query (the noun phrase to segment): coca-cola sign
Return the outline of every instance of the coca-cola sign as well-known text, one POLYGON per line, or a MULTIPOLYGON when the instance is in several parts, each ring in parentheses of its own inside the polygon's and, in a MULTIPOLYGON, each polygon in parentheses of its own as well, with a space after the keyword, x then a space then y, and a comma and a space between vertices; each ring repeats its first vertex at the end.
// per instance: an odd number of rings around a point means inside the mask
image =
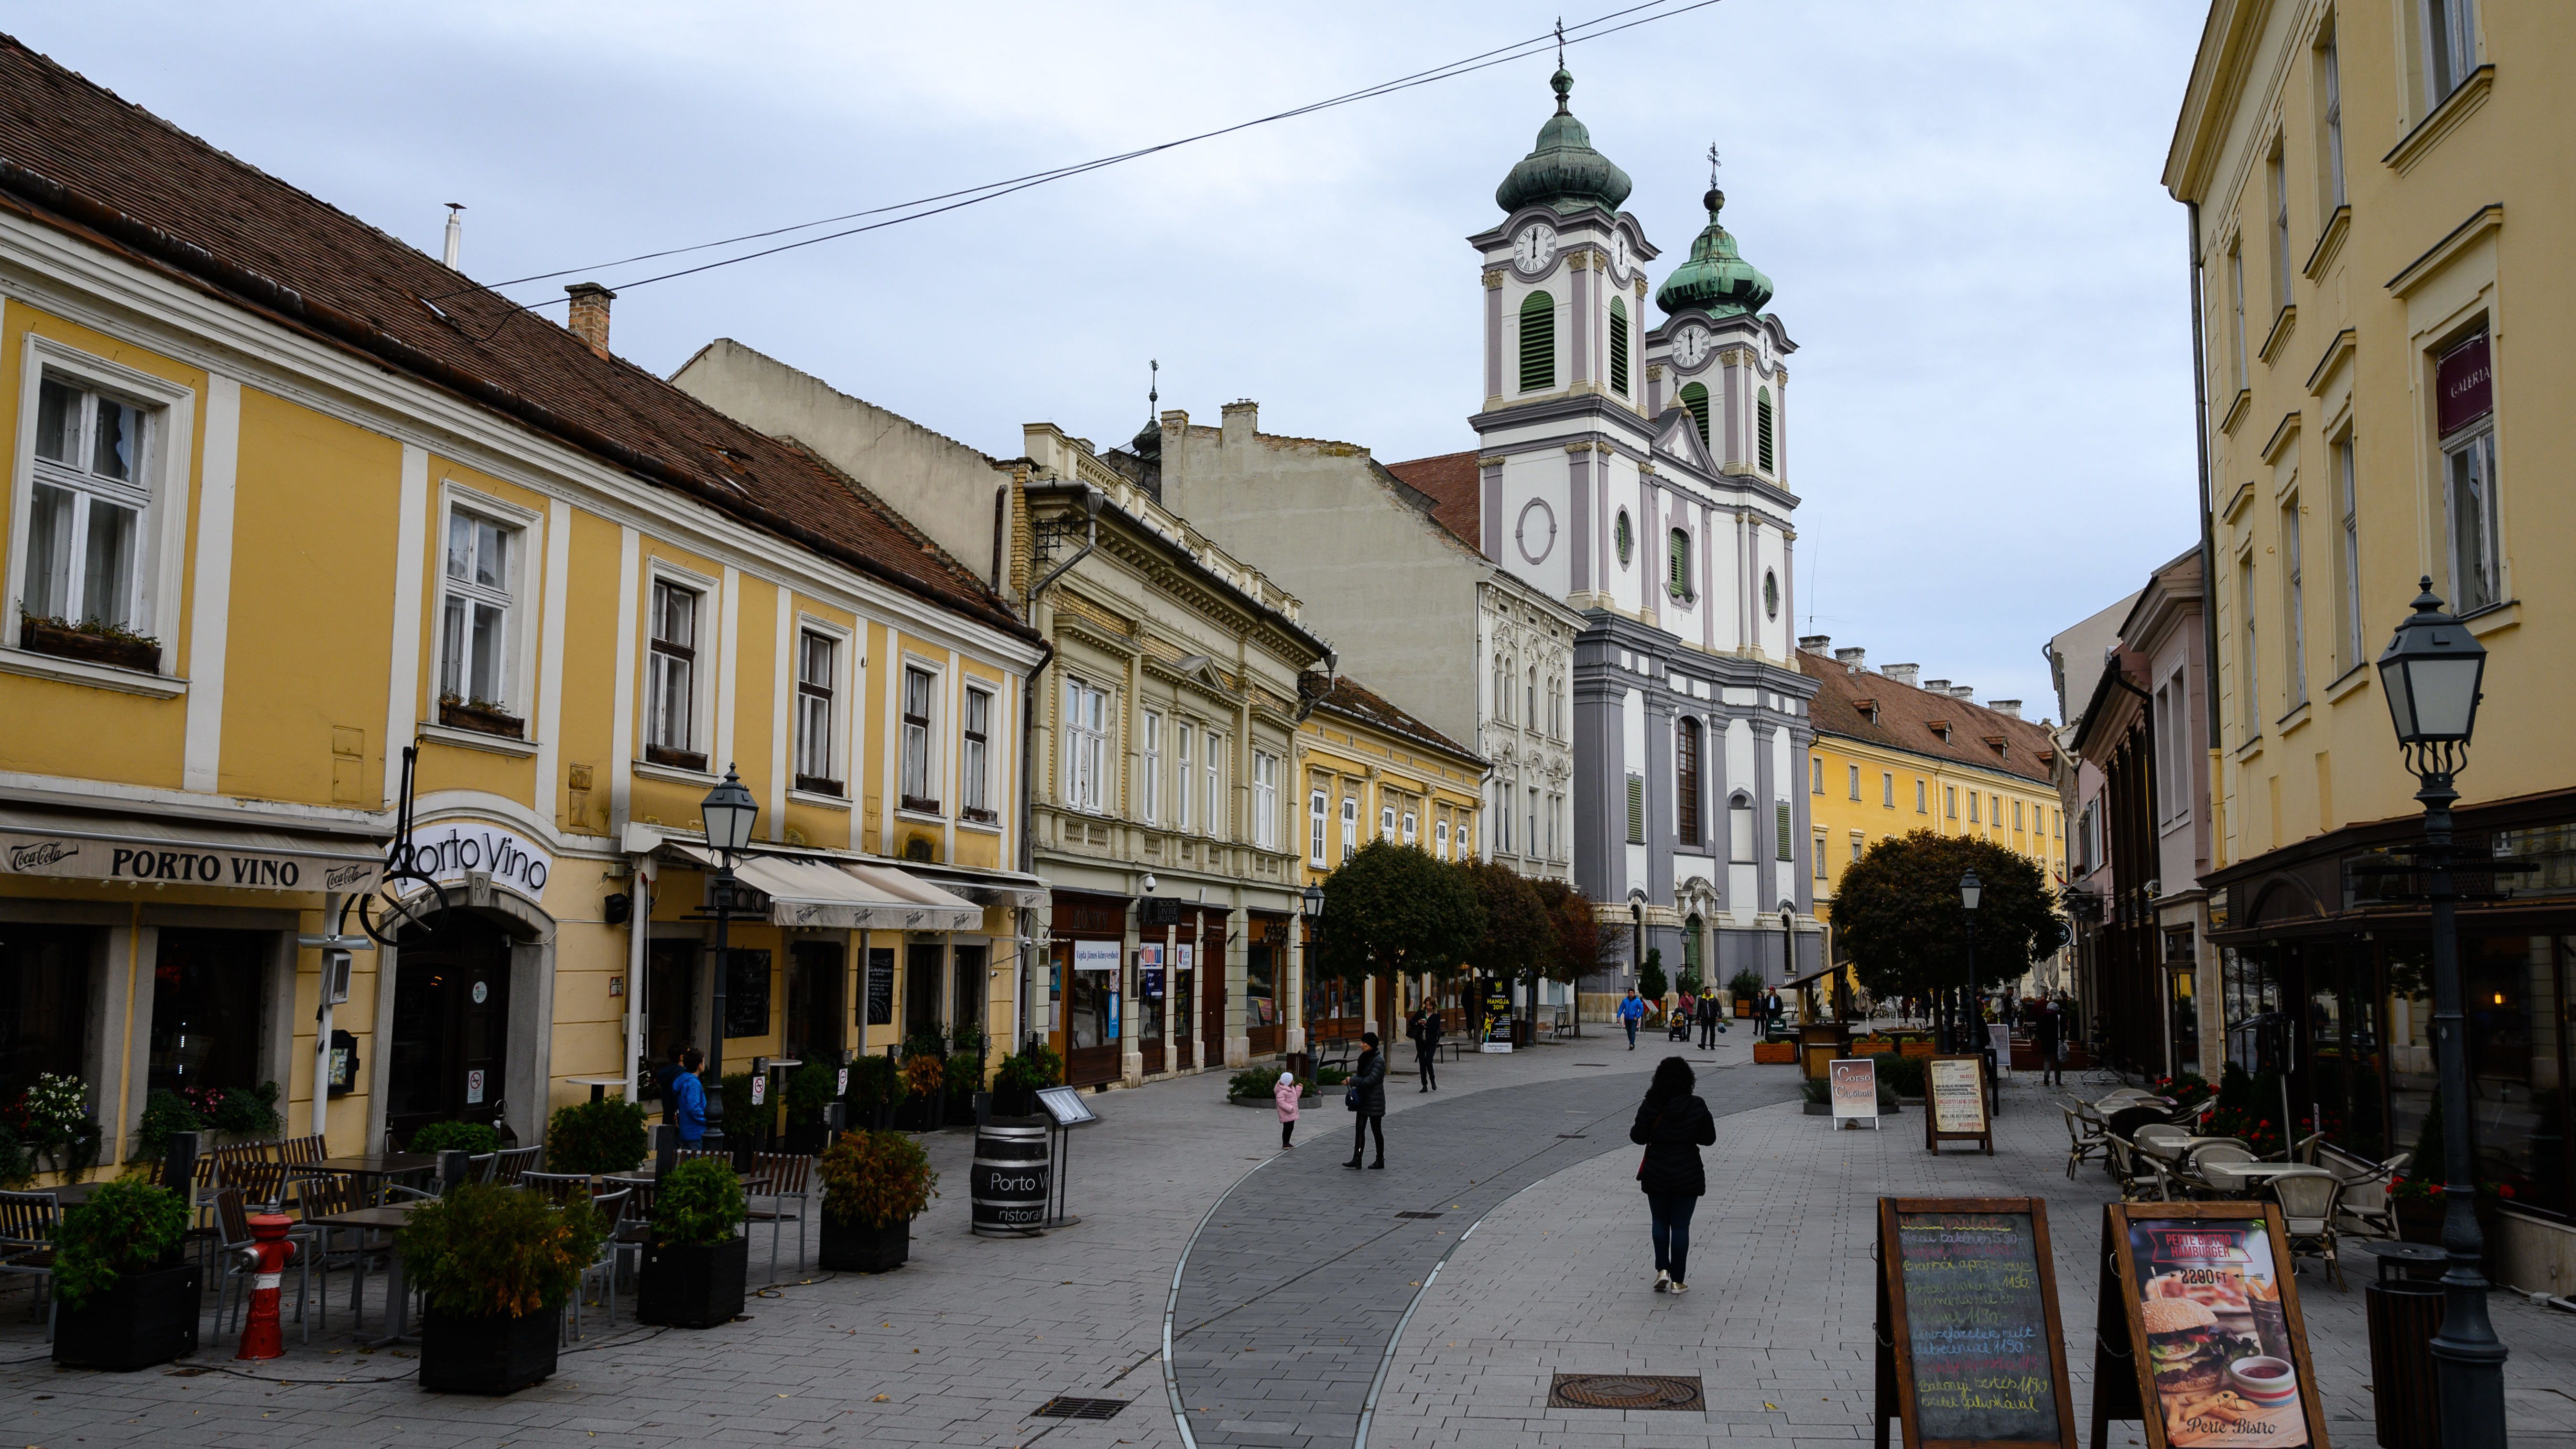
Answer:
POLYGON ((2488 416, 2493 410, 2492 374, 2488 334, 2481 332, 2441 356, 2437 364, 2437 416, 2439 432, 2445 437, 2488 416))

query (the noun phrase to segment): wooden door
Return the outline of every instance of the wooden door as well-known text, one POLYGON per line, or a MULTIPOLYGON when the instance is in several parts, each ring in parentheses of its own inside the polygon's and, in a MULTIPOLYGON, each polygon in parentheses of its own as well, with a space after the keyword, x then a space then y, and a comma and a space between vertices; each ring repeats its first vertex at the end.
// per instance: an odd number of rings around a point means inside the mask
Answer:
POLYGON ((448 1120, 493 1123, 501 1117, 508 1036, 510 956, 507 938, 485 923, 451 912, 441 918, 435 931, 407 936, 396 963, 395 1007, 389 1045, 387 1125, 398 1141, 430 1122, 448 1120))
POLYGON ((1218 1066, 1226 1060, 1226 1006, 1225 921, 1222 915, 1207 914, 1197 917, 1199 944, 1197 953, 1201 1010, 1200 1036, 1207 1066, 1218 1066))

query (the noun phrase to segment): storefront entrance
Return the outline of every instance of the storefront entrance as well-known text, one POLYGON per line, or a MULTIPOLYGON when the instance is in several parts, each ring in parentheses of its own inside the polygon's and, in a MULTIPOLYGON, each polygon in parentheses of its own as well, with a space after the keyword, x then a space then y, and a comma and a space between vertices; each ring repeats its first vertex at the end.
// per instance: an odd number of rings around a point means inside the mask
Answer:
POLYGON ((907 945, 904 1014, 907 1047, 916 1037, 942 1037, 941 1055, 945 1054, 944 1036, 939 1018, 942 994, 942 947, 935 943, 912 943, 907 945))
POLYGON ((1138 1046, 1142 1059, 1142 1070, 1147 1076, 1165 1072, 1166 1026, 1170 972, 1161 945, 1147 944, 1138 948, 1135 969, 1134 997, 1136 1001, 1138 1046))
POLYGON ((706 948, 696 939, 658 939, 648 942, 645 1051, 648 1069, 657 1069, 673 1060, 676 1052, 690 1045, 704 1046, 696 1025, 700 985, 697 968, 706 948))
POLYGON ((435 931, 406 935, 396 961, 395 997, 388 1046, 387 1129, 398 1143, 426 1124, 447 1119, 496 1124, 501 1113, 507 1051, 511 974, 509 938, 497 927, 457 911, 437 919, 435 931))
POLYGON ((1050 952, 1050 992, 1060 1013, 1054 1027, 1055 1044, 1065 1057, 1066 1082, 1080 1087, 1117 1081, 1123 1073, 1121 1031, 1122 979, 1127 973, 1125 933, 1130 904, 1123 898, 1058 892, 1053 899, 1050 952))
POLYGON ((1212 1067, 1225 1062, 1226 1039, 1225 958, 1227 935, 1226 916, 1220 912, 1207 912, 1196 915, 1197 935, 1195 962, 1199 976, 1196 998, 1201 1008, 1198 1035, 1199 1065, 1212 1067))
POLYGON ((1284 1048, 1284 1016, 1280 1008, 1280 962, 1285 958, 1288 935, 1287 917, 1255 914, 1248 919, 1244 1012, 1250 1055, 1256 1059, 1277 1054, 1284 1048))

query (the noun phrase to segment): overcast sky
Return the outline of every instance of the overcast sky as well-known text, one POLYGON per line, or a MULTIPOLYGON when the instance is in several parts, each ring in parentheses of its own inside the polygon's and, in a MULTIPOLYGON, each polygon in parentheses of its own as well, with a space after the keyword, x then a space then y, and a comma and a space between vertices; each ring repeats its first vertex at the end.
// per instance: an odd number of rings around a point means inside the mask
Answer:
MULTIPOLYGON (((1801 628, 2056 715, 2041 651, 2047 636, 2124 594, 2195 538, 2184 213, 2156 185, 2202 16, 2189 1, 1727 0, 1570 50, 1575 112, 1637 185, 1628 203, 1673 268, 1699 227, 1709 144, 1722 148, 1729 229, 1778 289, 1772 305, 1796 341, 1788 445, 1798 512, 1801 628)), ((597 265, 635 254, 944 192, 1172 139, 1459 60, 1543 32, 1559 12, 1528 4, 1042 5, 446 4, 435 6, 11 6, 19 38, 195 134, 435 254, 448 201, 466 202, 465 270, 484 282, 583 267, 511 294, 546 299, 580 276, 622 286, 670 264, 597 265)), ((1480 404, 1478 260, 1461 239, 1500 220, 1491 194, 1550 111, 1547 56, 1186 147, 914 223, 622 293, 613 318, 616 351, 666 375, 711 337, 732 336, 999 457, 1019 455, 1021 423, 1047 419, 1108 446, 1145 420, 1147 358, 1162 361, 1162 402, 1210 423, 1227 400, 1257 398, 1265 431, 1356 441, 1387 462, 1473 446, 1464 418, 1480 404)))

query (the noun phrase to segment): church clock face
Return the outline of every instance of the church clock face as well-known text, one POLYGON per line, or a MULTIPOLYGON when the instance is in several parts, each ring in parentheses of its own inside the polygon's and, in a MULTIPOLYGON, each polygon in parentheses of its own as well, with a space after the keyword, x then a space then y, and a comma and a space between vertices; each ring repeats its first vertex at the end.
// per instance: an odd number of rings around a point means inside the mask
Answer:
POLYGON ((1631 267, 1631 259, 1628 239, 1623 231, 1614 236, 1613 251, 1613 275, 1624 279, 1631 267))
POLYGON ((1674 355, 1677 365, 1684 369, 1696 368, 1708 357, 1713 340, 1705 328, 1693 324, 1682 329, 1675 340, 1674 355))
POLYGON ((1513 261, 1516 268, 1525 274, 1534 274, 1546 268, 1552 261, 1557 249, 1558 239, 1555 230, 1544 223, 1534 222, 1523 228, 1513 239, 1513 261))

